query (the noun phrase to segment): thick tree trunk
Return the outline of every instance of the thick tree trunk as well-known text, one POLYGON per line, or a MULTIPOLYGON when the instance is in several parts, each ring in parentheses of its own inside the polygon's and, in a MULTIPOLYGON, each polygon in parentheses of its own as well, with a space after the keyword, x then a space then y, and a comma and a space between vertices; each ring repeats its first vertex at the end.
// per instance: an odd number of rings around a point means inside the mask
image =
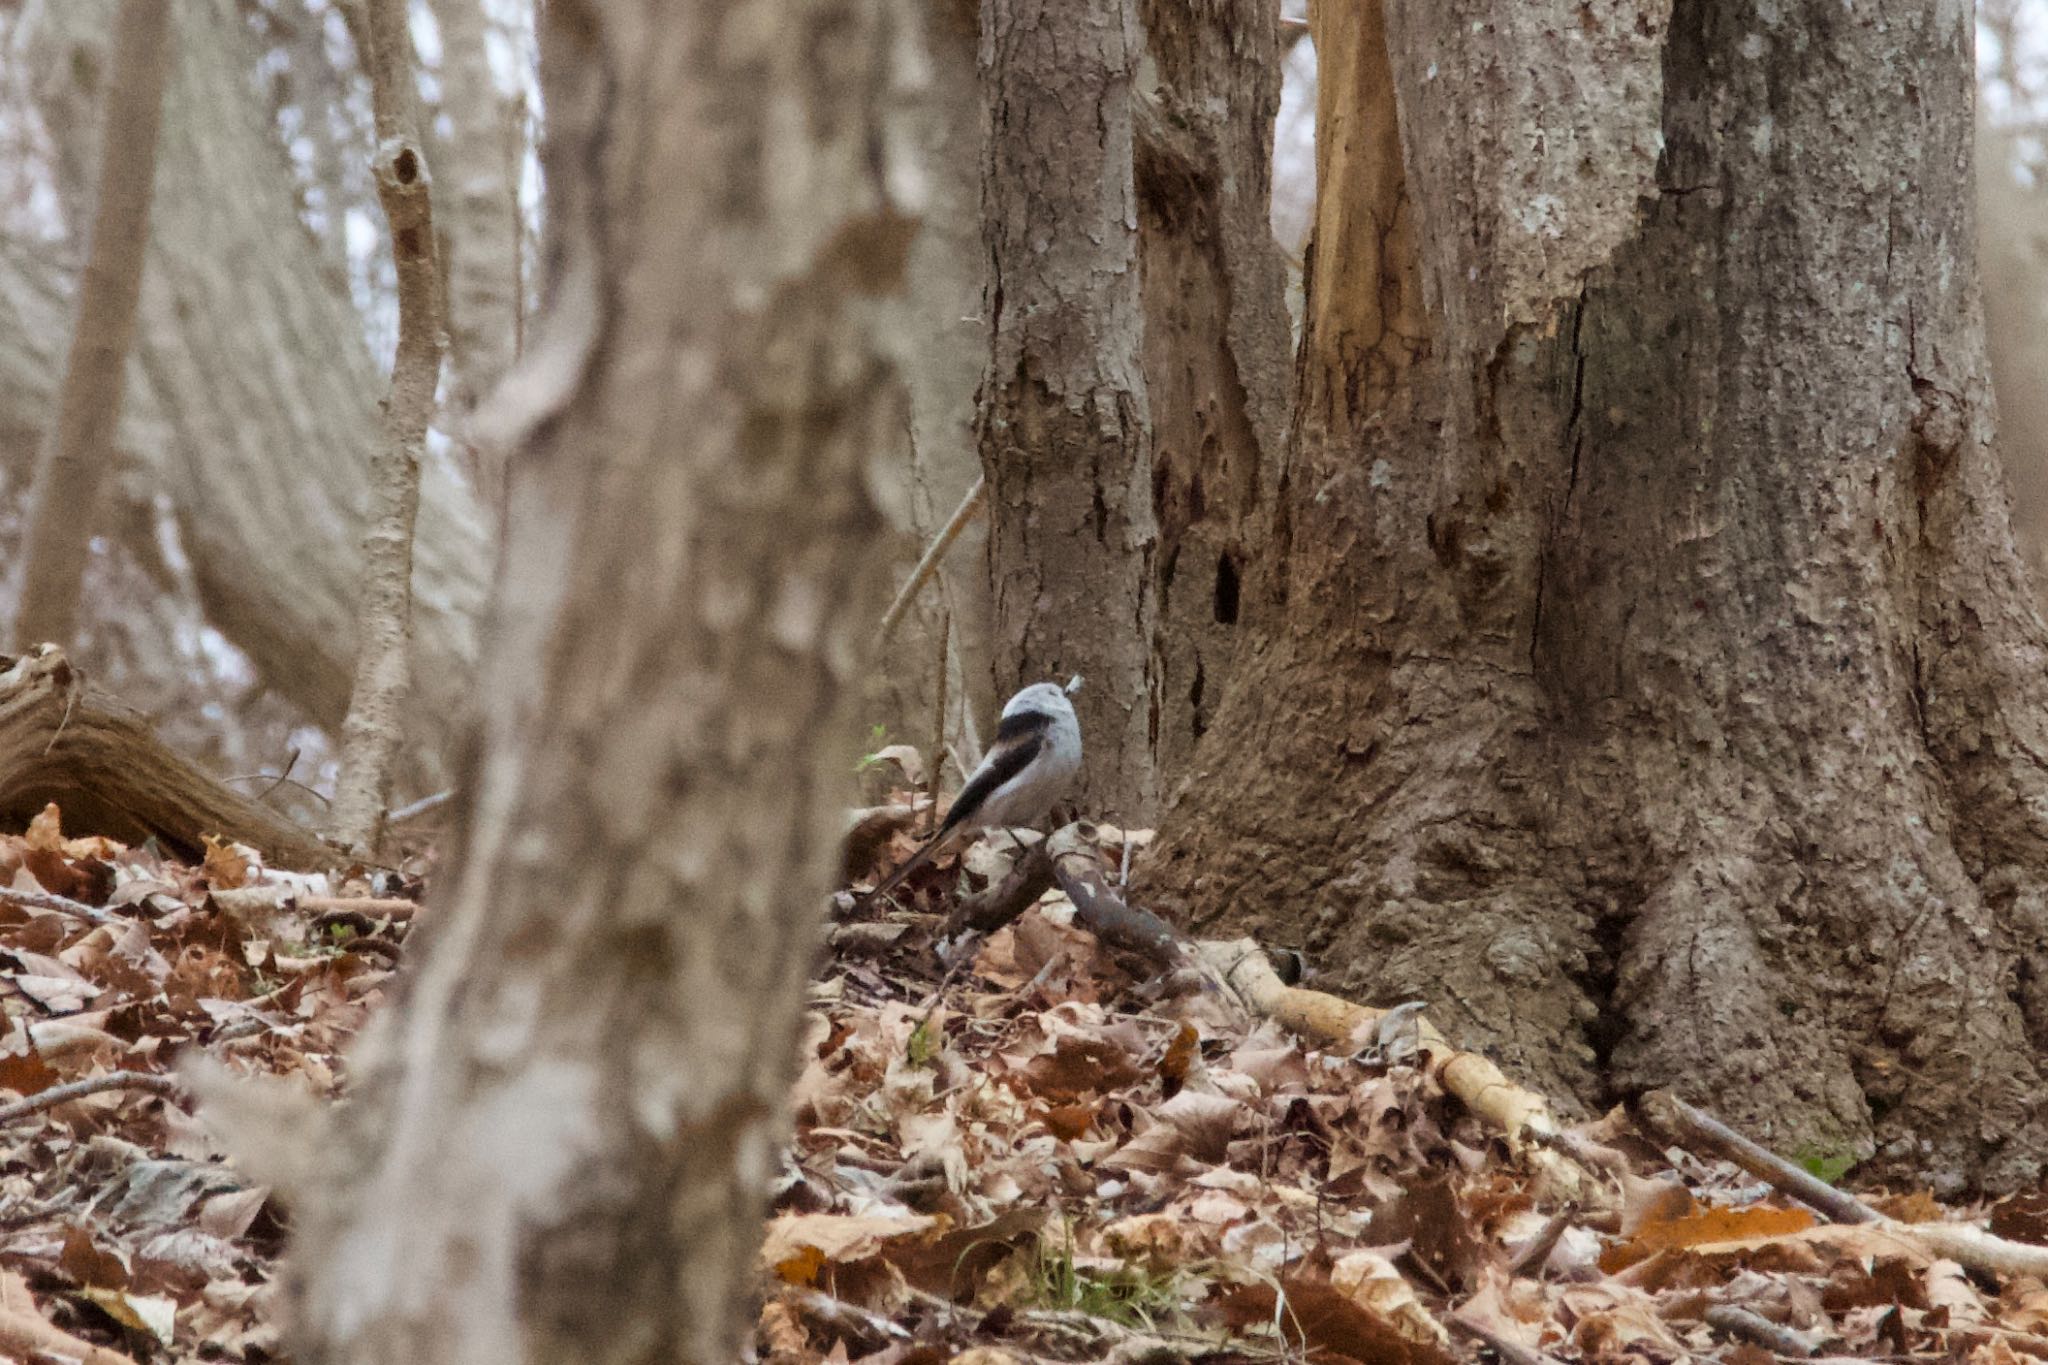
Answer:
POLYGON ((2044 1151, 2037 1052, 2048 1039, 2048 905, 2036 887, 2048 862, 2048 650, 2014 551, 1990 436, 1971 222, 1971 28, 1966 9, 1925 4, 1880 13, 1805 0, 1775 16, 1677 0, 1668 19, 1633 4, 1532 3, 1505 13, 1467 0, 1434 5, 1317 6, 1321 179, 1296 432, 1283 498, 1286 606, 1238 677, 1198 760, 1209 774, 1168 816, 1153 885, 1197 920, 1258 918, 1311 944, 1356 992, 1436 1001, 1449 1028, 1538 1081, 1594 1105, 1652 1082, 1672 1084, 1788 1149, 1841 1150, 1950 1185, 2032 1180, 2044 1151))
POLYGON ((1281 79, 1276 7, 1261 0, 1205 0, 1192 4, 1147 0, 1142 6, 1154 84, 1142 102, 1136 154, 1144 312, 1144 371, 1152 422, 1152 480, 1158 524, 1157 579, 1158 760, 1162 793, 1181 775, 1223 695, 1243 625, 1267 598, 1268 585, 1253 578, 1264 566, 1291 388, 1285 266, 1269 224, 1273 136, 1281 79))
POLYGON ((646 0, 551 0, 543 24, 552 301, 532 347, 486 416, 515 441, 473 825, 430 955, 358 1073, 361 1087, 336 1136, 309 1138, 335 1172, 297 1191, 300 1359, 331 1362, 712 1361, 736 1358, 794 1061, 794 1039, 856 736, 849 706, 883 596, 870 545, 880 521, 865 489, 868 461, 903 430, 908 406, 862 298, 901 288, 914 221, 891 198, 917 175, 896 158, 906 130, 882 127, 893 63, 907 54, 886 7, 835 0, 751 0, 714 10, 646 0))
POLYGON ((1157 534, 1152 504, 1149 414, 1141 362, 1143 333, 1133 161, 1133 81, 1141 54, 1134 0, 1094 0, 1080 6, 1040 0, 982 0, 981 49, 986 137, 982 211, 991 264, 986 296, 992 351, 981 394, 979 448, 990 486, 990 573, 994 595, 999 689, 1081 673, 1088 682, 1076 701, 1089 754, 1081 800, 1092 813, 1134 822, 1150 818, 1158 798, 1154 758, 1159 700, 1152 652, 1157 534))
MULTIPOLYGON (((344 282, 298 217, 285 156, 254 81, 255 52, 234 0, 192 0, 174 7, 177 36, 159 149, 159 183, 173 187, 155 203, 134 371, 119 436, 121 450, 148 471, 121 479, 124 498, 169 494, 207 613, 270 682, 324 725, 338 726, 349 697, 369 445, 377 436, 380 383, 344 282)), ((487 529, 473 496, 440 460, 425 472, 415 570, 417 726, 430 751, 446 742, 467 712, 475 654, 475 620, 489 558, 487 529)), ((38 250, 14 243, 0 264, 0 430, 40 429, 49 417, 65 332, 62 273, 38 250)), ((45 120, 71 137, 96 126, 96 80, 110 3, 67 0, 41 8, 34 31, 17 36, 20 56, 50 76, 38 89, 45 120)), ((112 515, 111 527, 148 526, 149 518, 112 515)), ((88 170, 66 155, 66 176, 88 170)))

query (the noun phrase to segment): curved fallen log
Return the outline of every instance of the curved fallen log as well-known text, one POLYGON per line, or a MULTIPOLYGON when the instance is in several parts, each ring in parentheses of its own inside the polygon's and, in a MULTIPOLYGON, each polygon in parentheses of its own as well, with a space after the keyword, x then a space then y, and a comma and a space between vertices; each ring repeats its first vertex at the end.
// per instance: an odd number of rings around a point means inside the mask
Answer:
POLYGON ((94 832, 134 845, 152 836, 174 853, 197 862, 204 852, 202 836, 211 835, 254 846, 275 867, 304 871, 333 864, 340 856, 308 831, 277 812, 248 800, 157 739, 145 715, 91 686, 56 646, 42 644, 21 657, 0 656, 0 818, 23 825, 49 801, 59 804, 71 833, 94 832))

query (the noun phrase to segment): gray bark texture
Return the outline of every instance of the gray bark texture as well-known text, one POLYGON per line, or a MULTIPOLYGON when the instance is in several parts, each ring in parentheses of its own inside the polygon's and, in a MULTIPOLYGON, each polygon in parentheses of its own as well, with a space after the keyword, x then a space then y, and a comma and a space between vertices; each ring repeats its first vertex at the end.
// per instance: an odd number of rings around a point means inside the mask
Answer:
POLYGON ((444 344, 442 282, 433 215, 433 183, 419 136, 413 44, 407 0, 368 0, 364 62, 373 87, 376 139, 372 170, 387 225, 397 285, 398 332, 379 440, 370 453, 370 508, 363 539, 353 684, 341 735, 341 764, 330 818, 336 839, 372 856, 382 832, 404 730, 404 712, 412 696, 412 565, 427 432, 436 406, 444 344))
POLYGON ((989 483, 989 558, 996 636, 1005 653, 997 662, 998 691, 1080 673, 1088 683, 1076 699, 1089 756, 1080 801, 1090 813, 1128 823, 1148 822, 1158 802, 1154 755, 1160 703, 1153 657, 1157 532, 1152 505, 1149 415, 1142 364, 1143 322, 1133 159, 1133 81, 1142 52, 1134 0, 1092 0, 1079 6, 1043 0, 982 0, 981 22, 985 166, 982 203, 989 267, 985 309, 991 330, 990 359, 981 391, 978 444, 989 483))
POLYGON ((437 181, 436 216, 445 250, 451 406, 467 414, 487 395, 515 359, 521 299, 517 178, 520 163, 516 104, 501 93, 491 72, 487 48, 488 21, 481 0, 430 0, 441 43, 441 112, 449 127, 434 149, 437 181))
MULTIPOLYGON (((264 678, 323 725, 338 727, 349 696, 369 448, 379 429, 377 403, 383 389, 343 278, 299 218, 285 155, 256 81, 256 50, 233 0, 192 0, 174 6, 177 53, 166 96, 137 346, 117 442, 124 458, 119 498, 143 502, 168 493, 208 618, 249 656, 264 678)), ((417 704, 410 719, 429 762, 462 727, 474 677, 475 625, 490 557, 488 530, 473 495, 439 460, 425 469, 415 570, 417 704)), ((47 247, 11 241, 0 252, 0 434, 41 431, 53 413, 71 271, 47 247)), ((110 4, 105 0, 66 0, 24 13, 13 58, 46 75, 38 91, 41 113, 56 135, 66 184, 88 183, 110 4)), ((153 519, 112 509, 107 523, 123 535, 153 519)))
POLYGON ((1158 529, 1156 651, 1160 714, 1156 745, 1162 793, 1182 774, 1223 695, 1243 627, 1270 592, 1256 576, 1264 565, 1292 385, 1285 263, 1269 225, 1274 124, 1280 97, 1278 9, 1262 0, 1147 1, 1142 7, 1152 81, 1140 98, 1136 153, 1144 316, 1143 368, 1152 424, 1152 484, 1158 529))
MULTIPOLYGON (((550 241, 546 310, 526 355, 483 416, 486 437, 510 444, 506 552, 495 598, 472 809, 459 868, 423 961, 394 1013, 354 1057, 357 1093, 332 1132, 300 1135, 329 1173, 294 1186, 296 1358, 315 1363, 717 1361, 738 1357, 769 1181, 786 1135, 786 1096, 836 828, 856 754, 851 702, 885 590, 871 546, 881 521, 867 489, 872 453, 904 430, 908 405, 866 301, 904 287, 914 219, 898 205, 918 179, 886 117, 896 62, 915 58, 900 8, 846 0, 748 0, 713 10, 648 0, 550 0, 542 29, 550 241)), ((307 1170, 286 1150, 270 1166, 307 1170)))
POLYGON ((1294 435, 1280 495, 1283 604, 1240 669, 1155 851, 1150 890, 1198 926, 1247 920, 1311 948, 1342 986, 1372 1000, 1428 999, 1448 1030, 1545 1088, 1592 1105, 1666 1083, 1781 1150, 1860 1155, 1881 1175, 2009 1187, 2038 1178, 2045 1148, 2039 1057, 2048 1040, 2048 640, 2016 555, 1991 431, 1972 223, 1972 33, 1969 7, 1937 0, 1880 10, 1819 0, 1743 8, 1677 0, 1669 8, 1540 0, 1514 6, 1391 1, 1311 8, 1320 66, 1319 187, 1294 435))
POLYGON ((113 438, 122 404, 145 258, 162 96, 169 62, 170 14, 164 0, 124 0, 117 12, 89 244, 56 417, 36 461, 30 527, 24 553, 16 643, 72 642, 91 537, 98 521, 101 492, 114 459, 113 438))

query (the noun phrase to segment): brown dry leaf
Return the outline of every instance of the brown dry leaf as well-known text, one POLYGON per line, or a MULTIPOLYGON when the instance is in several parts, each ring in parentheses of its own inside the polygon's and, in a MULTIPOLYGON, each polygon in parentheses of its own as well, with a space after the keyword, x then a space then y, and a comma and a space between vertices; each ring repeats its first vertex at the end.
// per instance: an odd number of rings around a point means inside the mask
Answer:
POLYGON ((202 838, 206 850, 202 869, 209 884, 215 889, 230 890, 239 889, 248 883, 251 872, 251 864, 239 845, 204 834, 202 838))
POLYGON ((1185 1083, 1190 1068, 1197 1057, 1200 1037, 1198 1030, 1191 1024, 1183 1023, 1169 1044, 1159 1064, 1160 1075, 1167 1081, 1176 1086, 1185 1083))
POLYGON ((1375 1365, 1452 1365, 1458 1356, 1435 1340, 1419 1340, 1409 1336, 1410 1324, 1391 1321, 1327 1281, 1298 1276, 1281 1281, 1280 1293, 1266 1283, 1218 1286, 1216 1301, 1226 1322, 1236 1331, 1277 1326, 1291 1345, 1375 1365))
POLYGON ((23 845, 26 850, 62 855, 64 842, 61 830, 61 814, 58 805, 53 802, 47 804, 31 821, 23 837, 23 845))
POLYGON ((931 1233, 945 1225, 939 1217, 906 1213, 899 1215, 800 1214, 783 1216, 770 1220, 760 1255, 762 1265, 790 1284, 812 1284, 823 1266, 875 1258, 893 1241, 931 1233))
POLYGON ((1989 1231, 1995 1235, 2012 1240, 2048 1246, 2048 1190, 2037 1189, 2013 1194, 1993 1205, 1989 1214, 1989 1231))
POLYGON ((1808 1210, 1770 1205, 1754 1205, 1741 1208, 1710 1206, 1698 1212, 1667 1220, 1653 1218, 1639 1226, 1632 1240, 1610 1248, 1600 1259, 1600 1267, 1611 1275, 1661 1250, 1680 1248, 1712 1249, 1754 1246, 1814 1228, 1816 1220, 1808 1210))
POLYGON ((1330 1284, 1362 1307, 1393 1326, 1407 1341, 1448 1347, 1448 1334, 1417 1298, 1413 1289, 1388 1258, 1375 1251, 1361 1250, 1340 1257, 1330 1268, 1330 1284))
POLYGON ((1447 1175, 1436 1173, 1410 1182, 1401 1195, 1373 1216, 1374 1237, 1387 1243, 1409 1242, 1411 1254, 1425 1264, 1439 1279, 1461 1289, 1475 1286, 1487 1270, 1502 1263, 1499 1251, 1480 1238, 1459 1203, 1447 1175))

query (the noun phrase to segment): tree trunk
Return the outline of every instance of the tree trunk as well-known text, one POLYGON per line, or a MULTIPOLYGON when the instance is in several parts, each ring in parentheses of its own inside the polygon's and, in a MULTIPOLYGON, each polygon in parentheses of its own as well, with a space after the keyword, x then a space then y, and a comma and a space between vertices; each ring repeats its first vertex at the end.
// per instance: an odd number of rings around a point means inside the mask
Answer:
MULTIPOLYGON (((501 93, 490 69, 487 38, 489 27, 482 0, 431 0, 441 44, 441 111, 447 121, 446 135, 436 144, 437 216, 444 248, 449 341, 449 406, 465 417, 487 396, 515 359, 522 296, 519 204, 517 194, 520 143, 514 103, 501 93)), ((503 481, 494 459, 473 449, 470 461, 481 489, 496 490, 503 481)), ((485 492, 486 506, 496 506, 495 492, 485 492)))
POLYGON ((749 0, 714 11, 647 0, 555 0, 545 8, 546 172, 553 243, 548 316, 486 419, 514 443, 503 572, 497 591, 474 818, 434 942, 395 1015, 358 1062, 359 1092, 336 1135, 308 1137, 333 1172, 296 1191, 299 1359, 330 1362, 715 1361, 737 1356, 827 874, 855 750, 849 701, 882 600, 865 474, 876 450, 902 432, 908 407, 862 299, 902 287, 913 219, 891 197, 918 177, 895 157, 908 132, 881 124, 894 62, 909 56, 886 7, 836 0, 749 0))
MULTIPOLYGON (((124 498, 169 494, 208 616, 272 685, 329 728, 339 725, 349 696, 369 443, 375 439, 380 382, 344 281, 299 219, 284 153, 254 80, 255 52, 234 0, 193 0, 173 7, 178 35, 159 148, 160 183, 185 187, 155 203, 136 354, 119 446, 148 473, 121 479, 124 498)), ((475 620, 489 558, 487 531, 475 499, 444 462, 435 459, 424 472, 415 582, 415 673, 422 685, 413 720, 429 757, 460 729, 474 678, 475 620)), ((0 430, 40 429, 49 417, 63 334, 63 276, 43 254, 17 242, 0 255, 0 430)), ((50 74, 37 90, 45 121, 62 130, 60 150, 97 123, 97 75, 110 4, 69 0, 40 8, 34 31, 20 34, 17 57, 50 74)), ((110 527, 148 526, 150 518, 109 516, 110 527)), ((68 154, 64 174, 73 181, 85 170, 68 154)))
POLYGON ((1291 387, 1285 265, 1269 225, 1273 139, 1281 76, 1276 7, 1258 0, 1202 0, 1194 5, 1147 0, 1142 7, 1155 84, 1142 101, 1136 153, 1143 288, 1145 381, 1152 418, 1152 482, 1157 520, 1157 664, 1160 701, 1157 754, 1163 792, 1182 774, 1223 695, 1242 628, 1267 595, 1267 584, 1246 579, 1263 568, 1291 387))
MULTIPOLYGON (((976 394, 988 353, 988 329, 981 311, 986 255, 981 239, 980 188, 982 166, 976 0, 918 0, 911 8, 923 19, 930 60, 924 82, 905 89, 905 116, 914 121, 930 183, 923 220, 912 250, 910 287, 893 308, 892 331, 910 348, 903 365, 911 400, 910 449, 906 557, 896 568, 901 579, 983 476, 975 438, 976 394)), ((929 714, 932 693, 931 660, 941 619, 949 620, 948 671, 949 735, 981 735, 998 710, 987 554, 986 513, 969 522, 936 569, 937 591, 927 588, 878 669, 896 684, 896 709, 909 718, 929 714)), ((908 737, 921 745, 926 741, 921 726, 908 737)))
POLYGON ((371 42, 362 57, 372 85, 376 142, 372 168, 389 233, 397 288, 398 332, 381 430, 370 457, 370 509, 363 541, 353 685, 341 736, 341 763, 330 817, 336 839, 372 857, 382 833, 414 681, 410 665, 413 634, 412 573, 422 465, 442 368, 444 310, 433 208, 432 179, 420 141, 410 13, 406 0, 367 0, 364 30, 371 42))
POLYGON ((983 208, 990 272, 986 296, 992 348, 981 395, 979 447, 990 488, 989 559, 997 637, 1006 653, 998 662, 998 690, 1079 673, 1088 681, 1076 701, 1089 754, 1080 800, 1090 812, 1132 823, 1150 819, 1157 797, 1154 751, 1159 701, 1152 651, 1157 534, 1152 505, 1149 413, 1140 358, 1143 336, 1133 162, 1132 82, 1141 53, 1134 0, 1094 0, 1080 7, 1038 0, 982 0, 981 49, 986 138, 983 208))
POLYGON ((2008 1185, 2035 1178, 2043 1150, 2037 1053, 2048 1040, 2048 771, 2048 649, 2015 553, 1990 434, 1971 218, 1971 27, 1967 9, 1923 4, 1879 13, 1809 0, 1751 13, 1682 0, 1665 16, 1632 4, 1533 3, 1506 11, 1465 1, 1313 9, 1320 72, 1319 191, 1295 434, 1282 495, 1285 604, 1236 679, 1155 855, 1153 888, 1199 923, 1254 918, 1331 958, 1349 989, 1380 998, 1428 997, 1455 1035, 1588 1106, 1667 1082, 1783 1148, 1876 1156, 1882 1173, 2008 1185))
POLYGON ((170 15, 162 0, 124 0, 117 12, 90 241, 56 420, 44 442, 37 462, 16 632, 22 643, 72 641, 81 586, 107 471, 114 461, 113 438, 122 402, 145 256, 164 83, 169 60, 170 15))

